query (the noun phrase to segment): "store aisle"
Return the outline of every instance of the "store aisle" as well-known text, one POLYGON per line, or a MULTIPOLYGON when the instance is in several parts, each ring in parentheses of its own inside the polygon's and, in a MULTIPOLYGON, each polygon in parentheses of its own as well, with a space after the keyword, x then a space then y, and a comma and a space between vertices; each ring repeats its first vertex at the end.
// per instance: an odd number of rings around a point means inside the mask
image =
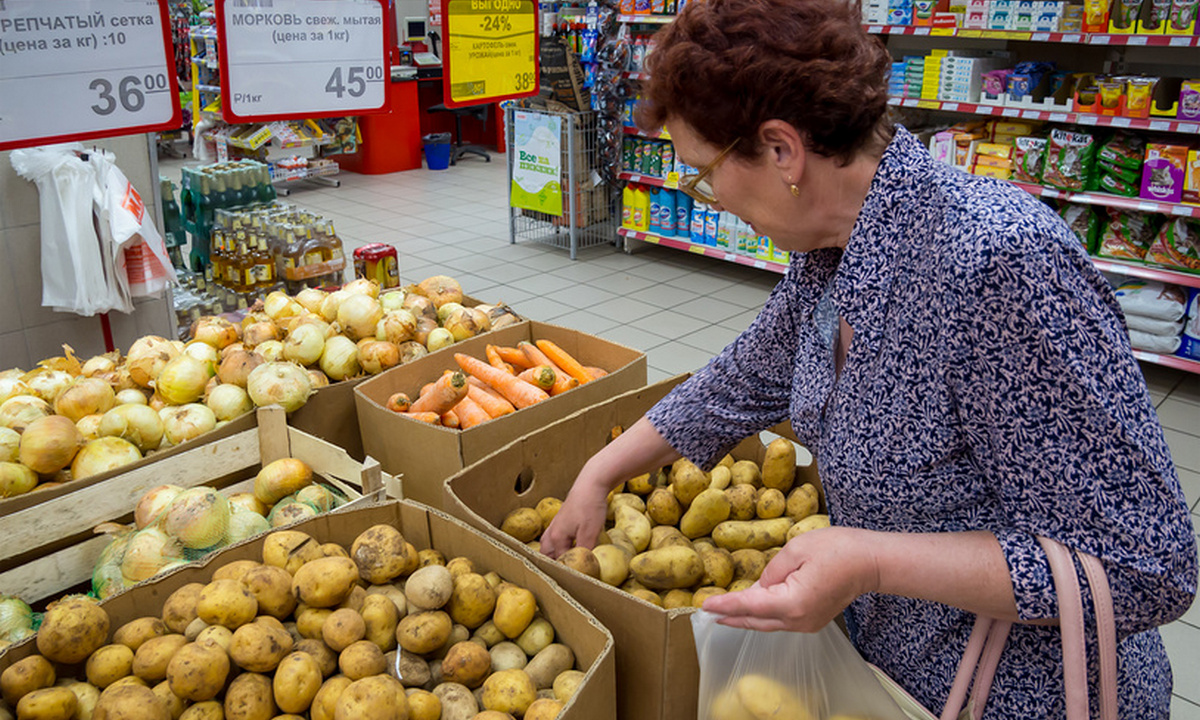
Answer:
MULTIPOLYGON (((349 255, 353 249, 371 242, 388 242, 398 249, 402 282, 415 282, 435 273, 457 277, 467 293, 488 302, 504 300, 524 316, 592 333, 647 353, 650 383, 700 367, 750 323, 780 276, 656 246, 629 256, 608 245, 581 250, 575 262, 564 250, 536 244, 509 245, 505 156, 493 153, 491 163, 469 156, 445 171, 422 170, 376 176, 342 173, 340 189, 302 184, 286 199, 333 219, 349 255)), ((1146 364, 1143 369, 1167 436, 1195 525, 1200 526, 1200 376, 1146 364)), ((1175 695, 1171 720, 1200 720, 1200 601, 1182 619, 1161 630, 1174 666, 1175 695)), ((163 161, 162 173, 178 183, 180 176, 178 161, 163 161)))

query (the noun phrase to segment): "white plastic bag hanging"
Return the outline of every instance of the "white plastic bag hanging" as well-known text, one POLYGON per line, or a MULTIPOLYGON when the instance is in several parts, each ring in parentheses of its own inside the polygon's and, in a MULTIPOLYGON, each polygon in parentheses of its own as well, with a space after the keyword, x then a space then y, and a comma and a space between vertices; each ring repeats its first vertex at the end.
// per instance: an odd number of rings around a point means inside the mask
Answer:
POLYGON ((90 159, 96 166, 97 177, 96 208, 101 236, 110 249, 116 277, 125 297, 144 297, 158 294, 177 279, 161 234, 154 225, 138 192, 116 164, 112 153, 102 152, 90 155, 90 159))

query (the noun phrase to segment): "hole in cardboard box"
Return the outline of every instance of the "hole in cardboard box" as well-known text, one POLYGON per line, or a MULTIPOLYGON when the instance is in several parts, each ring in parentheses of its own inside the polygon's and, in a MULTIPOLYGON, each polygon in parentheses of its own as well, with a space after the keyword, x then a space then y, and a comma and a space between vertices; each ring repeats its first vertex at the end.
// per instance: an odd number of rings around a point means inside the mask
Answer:
POLYGON ((533 483, 534 477, 534 472, 529 468, 525 468, 518 476, 514 484, 514 490, 518 495, 522 495, 529 491, 533 483))

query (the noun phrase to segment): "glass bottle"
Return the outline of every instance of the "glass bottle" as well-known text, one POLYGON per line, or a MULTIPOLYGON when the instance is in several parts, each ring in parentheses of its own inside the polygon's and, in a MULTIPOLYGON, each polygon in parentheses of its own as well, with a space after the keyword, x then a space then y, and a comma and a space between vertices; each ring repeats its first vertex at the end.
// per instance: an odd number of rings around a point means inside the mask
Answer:
POLYGON ((274 260, 267 248, 266 237, 261 235, 257 238, 254 250, 250 253, 253 263, 250 271, 253 277, 253 287, 258 293, 274 284, 276 274, 274 260))
POLYGON ((258 168, 258 174, 259 186, 258 184, 259 199, 265 203, 272 203, 277 197, 277 192, 271 180, 268 166, 264 164, 258 168))
POLYGON ((295 227, 289 225, 284 235, 284 240, 282 244, 281 261, 284 276, 290 280, 298 279, 303 274, 302 270, 305 265, 305 250, 304 243, 297 238, 295 227))
POLYGON ((253 287, 253 266, 254 262, 249 251, 247 237, 245 230, 239 230, 236 235, 235 255, 231 259, 231 270, 228 275, 230 280, 229 286, 234 292, 241 293, 250 291, 253 287))

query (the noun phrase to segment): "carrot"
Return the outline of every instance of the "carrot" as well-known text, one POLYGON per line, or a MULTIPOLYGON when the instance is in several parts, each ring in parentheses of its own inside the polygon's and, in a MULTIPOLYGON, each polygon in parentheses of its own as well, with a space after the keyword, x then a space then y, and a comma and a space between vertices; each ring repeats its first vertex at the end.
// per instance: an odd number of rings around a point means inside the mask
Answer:
POLYGON ((433 390, 435 386, 435 382, 427 383, 421 387, 418 393, 418 397, 423 397, 433 390))
POLYGON ((410 412, 432 411, 440 415, 446 413, 467 394, 467 385, 466 376, 460 372, 451 374, 441 376, 434 384, 434 388, 412 403, 410 407, 410 412))
POLYGON ((418 421, 424 422, 435 425, 440 424, 440 417, 437 413, 431 412, 404 412, 400 414, 418 421))
POLYGON ((522 341, 517 345, 532 366, 544 365, 554 369, 556 373, 565 375, 566 373, 548 357, 534 344, 527 341, 522 341))
POLYGON ((401 392, 397 392, 389 397, 386 403, 386 408, 395 412, 406 412, 411 407, 412 402, 408 395, 401 392))
POLYGON ((593 366, 588 366, 585 368, 593 377, 593 379, 598 379, 607 375, 608 373, 607 371, 601 368, 593 366))
POLYGON ((535 342, 537 346, 557 366, 563 369, 567 374, 576 379, 582 384, 594 379, 588 371, 573 357, 556 344, 548 340, 540 339, 535 342))
POLYGON ((472 400, 469 395, 452 408, 452 413, 456 415, 461 429, 467 429, 488 421, 493 418, 483 408, 472 400))
POLYGON ((460 422, 457 416, 452 409, 440 415, 440 423, 445 427, 453 429, 460 429, 460 422))
POLYGON ((554 385, 550 392, 551 396, 555 396, 579 386, 580 384, 578 380, 568 375, 564 372, 560 372, 556 374, 556 380, 554 385))
POLYGON ((496 346, 497 353, 501 358, 505 362, 513 366, 515 369, 524 370, 536 364, 529 361, 520 349, 506 346, 496 346))
POLYGON ((487 344, 485 348, 487 358, 490 365, 497 368, 505 371, 511 374, 515 374, 513 367, 502 359, 497 351, 497 347, 491 344, 487 344))
POLYGON ((551 366, 543 365, 539 365, 522 372, 517 375, 517 377, 542 389, 548 392, 554 387, 558 375, 551 366))
POLYGON ((468 387, 468 397, 485 411, 490 417, 494 418, 515 412, 513 405, 501 396, 489 392, 469 382, 468 387))
POLYGON ((494 388, 518 409, 527 407, 549 398, 548 394, 539 388, 493 367, 473 357, 457 352, 454 357, 458 365, 465 371, 470 373, 494 388))

